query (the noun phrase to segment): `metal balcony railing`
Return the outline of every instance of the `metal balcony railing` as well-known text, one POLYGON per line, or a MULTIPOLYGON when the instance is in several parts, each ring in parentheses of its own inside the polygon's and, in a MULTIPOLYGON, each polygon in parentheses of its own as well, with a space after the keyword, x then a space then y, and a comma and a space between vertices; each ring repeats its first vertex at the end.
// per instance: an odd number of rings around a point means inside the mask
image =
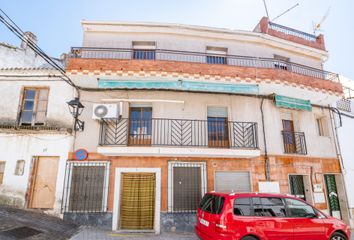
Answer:
POLYGON ((158 146, 184 147, 199 147, 222 148, 235 148, 258 149, 257 123, 249 122, 219 121, 198 120, 178 119, 134 119, 122 118, 120 119, 103 119, 101 123, 100 138, 99 144, 102 146, 158 146))
POLYGON ((303 132, 283 131, 282 132, 284 148, 284 152, 288 154, 294 154, 307 155, 307 149, 305 135, 303 132))
POLYGON ((226 65, 244 67, 275 69, 282 71, 287 71, 316 78, 339 82, 338 75, 334 73, 286 61, 279 60, 272 58, 262 58, 246 56, 232 55, 222 55, 199 52, 160 49, 150 50, 136 50, 129 48, 111 48, 89 47, 72 47, 70 56, 71 58, 110 59, 121 59, 152 60, 175 61, 183 62, 202 63, 226 65))

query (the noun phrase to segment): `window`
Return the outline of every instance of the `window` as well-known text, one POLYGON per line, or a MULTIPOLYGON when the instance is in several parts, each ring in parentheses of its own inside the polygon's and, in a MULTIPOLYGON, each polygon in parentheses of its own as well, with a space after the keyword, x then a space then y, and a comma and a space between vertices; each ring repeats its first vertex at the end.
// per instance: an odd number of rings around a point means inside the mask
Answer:
POLYGON ((274 55, 275 63, 274 61, 274 66, 276 69, 289 70, 290 66, 289 64, 290 60, 291 59, 283 56, 278 55, 274 55))
POLYGON ((326 117, 318 117, 316 118, 317 132, 319 136, 328 136, 327 120, 326 117))
POLYGON ((44 125, 46 116, 47 108, 48 95, 49 89, 43 88, 44 89, 29 88, 25 88, 22 102, 19 121, 20 125, 44 125))
POLYGON ((145 41, 134 41, 133 44, 133 59, 134 59, 155 60, 156 56, 155 51, 156 47, 156 43, 155 42, 145 41))
POLYGON ((304 176, 302 175, 289 175, 289 181, 290 185, 291 195, 295 196, 304 200, 306 200, 305 191, 304 180, 304 176))
POLYGON ((227 48, 215 47, 207 47, 206 51, 207 55, 206 58, 206 62, 209 64, 227 64, 227 58, 226 56, 227 52, 227 48))
POLYGON ((284 203, 282 199, 280 198, 271 198, 273 197, 267 198, 264 197, 260 198, 256 197, 254 198, 237 198, 234 203, 234 214, 236 215, 247 216, 257 216, 280 217, 285 217, 286 215, 286 211, 284 203))
POLYGON ((287 198, 284 200, 286 201, 287 209, 289 217, 304 218, 312 216, 316 216, 314 209, 309 205, 305 203, 298 200, 287 198))
POLYGON ((236 198, 234 204, 234 214, 240 216, 251 216, 253 215, 252 210, 251 199, 249 198, 236 198))
POLYGON ((0 184, 4 183, 3 182, 3 179, 5 167, 5 162, 0 162, 0 184))
POLYGON ((151 145, 152 123, 152 108, 150 107, 132 107, 130 108, 129 131, 129 144, 132 145, 151 145))
POLYGON ((22 176, 24 173, 25 161, 23 160, 17 160, 16 165, 15 172, 14 174, 18 176, 22 176))
POLYGON ((109 170, 109 164, 105 162, 89 162, 84 163, 69 162, 67 165, 67 169, 63 206, 64 211, 69 212, 105 212, 107 207, 108 178, 109 170))
POLYGON ((285 205, 284 204, 282 199, 280 198, 261 198, 261 201, 263 209, 263 216, 280 217, 285 217, 286 215, 285 205))
POLYGON ((207 117, 208 125, 208 145, 211 147, 228 147, 229 145, 229 141, 228 120, 227 115, 228 115, 226 107, 208 107, 208 119, 207 117))
POLYGON ((224 202, 225 198, 223 197, 211 194, 206 194, 201 201, 200 205, 199 206, 200 209, 206 212, 208 212, 212 214, 220 214, 222 211, 224 204, 224 202))
MULTIPOLYGON (((195 212, 200 204, 202 197, 206 192, 205 188, 206 184, 205 163, 192 163, 174 162, 170 162, 169 165, 169 208, 168 206, 170 212, 195 212)), ((209 210, 214 211, 213 207, 216 205, 212 206, 209 206, 209 210)), ((218 204, 215 201, 214 204, 218 204)))

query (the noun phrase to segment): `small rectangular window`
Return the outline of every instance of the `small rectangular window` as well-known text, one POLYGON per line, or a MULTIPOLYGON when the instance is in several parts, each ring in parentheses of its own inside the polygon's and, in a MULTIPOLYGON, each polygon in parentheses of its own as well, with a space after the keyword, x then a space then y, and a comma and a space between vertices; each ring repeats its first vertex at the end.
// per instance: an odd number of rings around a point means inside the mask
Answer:
POLYGON ((156 58, 156 42, 148 41, 134 41, 133 44, 133 59, 151 60, 155 60, 156 58))
POLYGON ((206 50, 207 55, 206 58, 206 62, 209 64, 227 64, 227 55, 226 57, 227 52, 227 48, 217 47, 207 47, 206 50))
POLYGON ((290 58, 289 58, 282 56, 278 55, 274 55, 274 59, 275 59, 274 63, 274 67, 278 69, 287 70, 291 69, 290 68, 290 58))
POLYGON ((3 182, 4 173, 5 167, 5 162, 4 161, 0 161, 0 184, 4 183, 3 182))
POLYGON ((318 117, 316 118, 317 132, 319 136, 328 136, 328 132, 327 121, 326 117, 318 117))
POLYGON ((25 161, 23 160, 19 160, 16 162, 15 175, 19 176, 22 176, 24 173, 25 161))
POLYGON ((19 121, 20 125, 44 125, 47 111, 47 106, 49 89, 45 88, 25 88, 22 101, 20 112, 20 117, 19 121))

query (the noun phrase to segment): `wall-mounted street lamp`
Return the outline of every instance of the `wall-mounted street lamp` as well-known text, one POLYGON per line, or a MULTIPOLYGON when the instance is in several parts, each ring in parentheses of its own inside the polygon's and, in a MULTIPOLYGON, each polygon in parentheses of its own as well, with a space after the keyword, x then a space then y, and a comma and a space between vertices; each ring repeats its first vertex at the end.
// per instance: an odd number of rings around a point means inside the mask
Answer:
POLYGON ((77 131, 83 131, 84 129, 84 121, 79 120, 78 118, 81 114, 84 108, 84 107, 80 101, 79 98, 76 98, 72 100, 68 102, 67 102, 69 109, 70 112, 74 118, 75 122, 74 123, 74 130, 77 131))

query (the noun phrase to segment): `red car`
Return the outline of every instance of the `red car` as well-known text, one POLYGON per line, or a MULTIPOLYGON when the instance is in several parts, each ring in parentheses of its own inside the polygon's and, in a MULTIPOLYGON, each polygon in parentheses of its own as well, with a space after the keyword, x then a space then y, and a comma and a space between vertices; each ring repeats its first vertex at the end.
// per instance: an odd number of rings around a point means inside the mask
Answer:
POLYGON ((350 240, 350 229, 344 222, 323 213, 300 199, 289 196, 277 194, 245 193, 222 193, 210 192, 205 195, 201 201, 197 213, 197 223, 195 229, 196 234, 203 240, 350 240))

